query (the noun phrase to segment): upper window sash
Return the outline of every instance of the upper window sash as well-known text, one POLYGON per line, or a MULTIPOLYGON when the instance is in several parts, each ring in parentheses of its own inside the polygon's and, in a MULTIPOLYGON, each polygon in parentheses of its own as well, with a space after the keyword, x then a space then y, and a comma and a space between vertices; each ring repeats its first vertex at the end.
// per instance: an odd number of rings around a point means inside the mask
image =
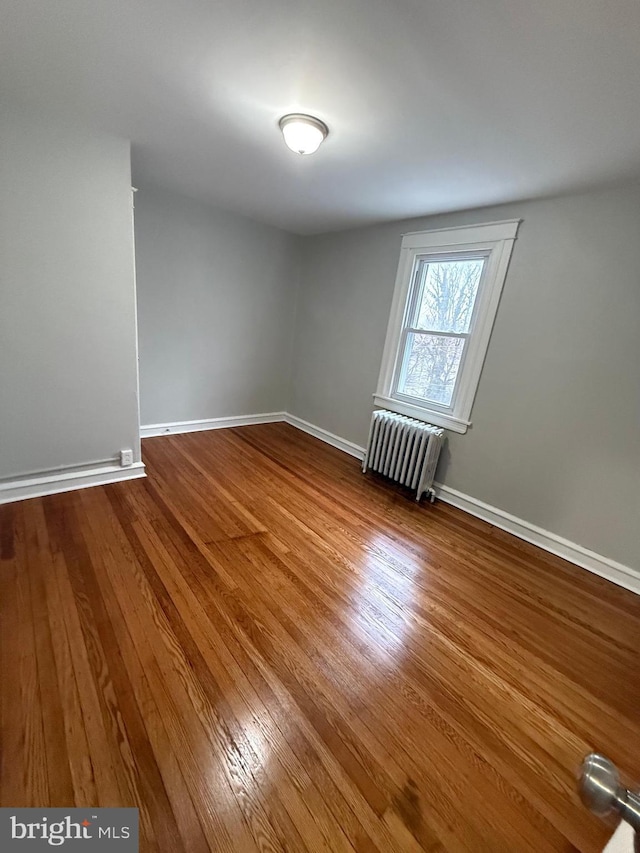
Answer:
MULTIPOLYGON (((421 275, 423 267, 429 268, 433 264, 441 264, 449 262, 465 261, 482 261, 483 266, 477 293, 474 302, 474 311, 478 293, 485 275, 486 262, 489 252, 452 252, 443 253, 433 252, 427 254, 415 254, 410 286, 411 293, 407 303, 407 311, 404 321, 405 326, 413 324, 418 331, 431 331, 423 327, 416 326, 428 276, 428 271, 421 275)), ((454 330, 432 330, 445 332, 454 330)))

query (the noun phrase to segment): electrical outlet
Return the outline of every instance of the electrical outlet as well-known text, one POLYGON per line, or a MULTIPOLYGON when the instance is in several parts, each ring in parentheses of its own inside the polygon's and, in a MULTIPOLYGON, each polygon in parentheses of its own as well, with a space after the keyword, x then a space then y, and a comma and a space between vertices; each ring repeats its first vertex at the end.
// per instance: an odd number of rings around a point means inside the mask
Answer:
POLYGON ((125 467, 133 465, 133 452, 130 448, 125 450, 121 450, 120 457, 120 461, 121 467, 125 467))

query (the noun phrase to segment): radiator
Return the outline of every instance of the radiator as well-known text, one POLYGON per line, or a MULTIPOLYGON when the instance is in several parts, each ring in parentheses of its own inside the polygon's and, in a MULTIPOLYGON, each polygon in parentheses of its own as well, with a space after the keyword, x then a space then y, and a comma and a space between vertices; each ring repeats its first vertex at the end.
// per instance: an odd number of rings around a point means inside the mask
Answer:
POLYGON ((418 502, 423 494, 427 493, 431 501, 435 501, 435 491, 433 485, 437 463, 444 438, 444 429, 386 410, 378 410, 373 413, 367 448, 363 462, 363 473, 372 470, 416 491, 416 498, 418 502))

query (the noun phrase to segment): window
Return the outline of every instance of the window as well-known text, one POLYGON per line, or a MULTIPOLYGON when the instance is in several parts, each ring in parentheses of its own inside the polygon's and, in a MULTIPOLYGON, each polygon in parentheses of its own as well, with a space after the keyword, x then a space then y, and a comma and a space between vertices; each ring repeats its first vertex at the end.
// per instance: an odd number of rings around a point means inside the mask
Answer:
POLYGON ((472 407, 519 221, 515 220, 488 224, 408 234, 404 236, 378 388, 374 398, 376 404, 463 433, 467 430, 472 407))

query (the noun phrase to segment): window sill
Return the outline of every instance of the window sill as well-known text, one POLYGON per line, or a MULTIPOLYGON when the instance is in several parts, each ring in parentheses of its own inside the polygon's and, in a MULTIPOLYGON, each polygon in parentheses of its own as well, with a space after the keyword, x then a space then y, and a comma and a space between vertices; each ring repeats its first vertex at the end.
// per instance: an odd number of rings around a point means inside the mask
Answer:
POLYGON ((375 405, 426 422, 436 425, 461 434, 466 433, 471 423, 454 417, 450 415, 406 402, 398 400, 378 394, 373 395, 375 405))

